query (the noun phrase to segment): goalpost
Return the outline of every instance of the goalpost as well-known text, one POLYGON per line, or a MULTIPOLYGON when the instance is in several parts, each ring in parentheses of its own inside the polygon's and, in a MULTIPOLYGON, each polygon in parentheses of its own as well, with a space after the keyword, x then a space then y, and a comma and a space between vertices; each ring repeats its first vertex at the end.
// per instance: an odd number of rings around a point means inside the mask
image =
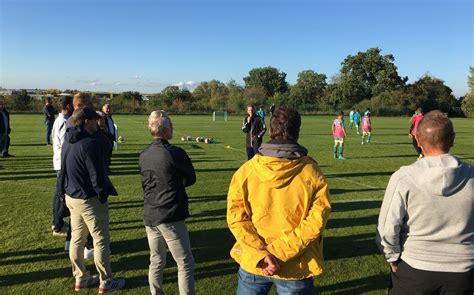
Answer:
POLYGON ((225 122, 226 121, 227 121, 228 116, 227 111, 214 111, 213 114, 213 121, 216 121, 216 118, 223 118, 225 122))

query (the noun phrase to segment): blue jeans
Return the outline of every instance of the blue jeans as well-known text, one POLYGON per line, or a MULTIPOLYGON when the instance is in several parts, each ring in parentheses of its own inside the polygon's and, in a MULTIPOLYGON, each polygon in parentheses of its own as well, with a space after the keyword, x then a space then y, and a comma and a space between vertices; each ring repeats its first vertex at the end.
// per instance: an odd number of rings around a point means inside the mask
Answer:
POLYGON ((261 295, 268 294, 273 284, 275 284, 278 295, 306 295, 315 294, 315 292, 312 278, 308 278, 300 280, 285 280, 252 274, 239 267, 238 276, 238 282, 237 295, 261 295))

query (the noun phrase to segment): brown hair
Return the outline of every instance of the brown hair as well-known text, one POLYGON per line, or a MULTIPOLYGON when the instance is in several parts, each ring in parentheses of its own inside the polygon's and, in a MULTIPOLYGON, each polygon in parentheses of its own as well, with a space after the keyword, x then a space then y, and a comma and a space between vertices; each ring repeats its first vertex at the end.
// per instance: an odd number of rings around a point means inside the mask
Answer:
POLYGON ((429 112, 423 117, 418 126, 417 131, 417 137, 421 140, 423 144, 428 145, 428 148, 435 148, 440 149, 447 153, 454 143, 455 134, 452 122, 446 115, 441 112, 436 110, 429 112))
POLYGON ((62 96, 60 99, 60 104, 59 102, 61 109, 62 110, 66 110, 68 105, 72 104, 73 99, 72 98, 71 96, 62 96))
POLYGON ((90 94, 86 93, 84 93, 78 92, 80 93, 76 93, 73 98, 73 105, 74 109, 76 109, 82 107, 88 107, 92 108, 92 100, 90 94))
POLYGON ((299 135, 301 123, 301 116, 296 110, 288 108, 278 108, 274 113, 271 119, 270 126, 270 135, 271 139, 283 140, 287 140, 297 142, 299 135))

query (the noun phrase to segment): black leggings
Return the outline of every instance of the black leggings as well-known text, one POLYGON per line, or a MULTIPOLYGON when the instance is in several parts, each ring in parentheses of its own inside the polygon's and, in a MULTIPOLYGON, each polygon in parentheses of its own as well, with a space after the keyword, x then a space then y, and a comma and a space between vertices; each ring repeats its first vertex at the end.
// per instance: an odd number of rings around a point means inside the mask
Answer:
POLYGON ((416 140, 414 135, 412 138, 412 140, 413 146, 418 155, 421 155, 422 154, 422 150, 421 149, 418 145, 418 144, 416 140))

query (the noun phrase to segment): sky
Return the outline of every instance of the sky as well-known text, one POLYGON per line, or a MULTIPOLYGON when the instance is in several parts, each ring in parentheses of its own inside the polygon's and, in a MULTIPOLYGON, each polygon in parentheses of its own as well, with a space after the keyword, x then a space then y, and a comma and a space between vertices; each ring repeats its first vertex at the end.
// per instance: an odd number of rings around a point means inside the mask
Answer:
POLYGON ((151 0, 0 0, 0 86, 4 88, 74 89, 94 91, 139 91, 143 93, 155 93, 170 85, 186 86, 191 89, 200 82, 215 79, 226 83, 232 79, 243 85, 243 79, 252 68, 270 66, 287 73, 287 82, 295 84, 299 72, 309 69, 328 75, 328 79, 339 72, 344 57, 378 46, 384 54, 393 54, 400 77, 408 76, 411 83, 427 73, 444 81, 458 97, 468 92, 467 77, 473 63, 474 0, 331 0, 322 1, 258 0, 169 1, 151 0))

